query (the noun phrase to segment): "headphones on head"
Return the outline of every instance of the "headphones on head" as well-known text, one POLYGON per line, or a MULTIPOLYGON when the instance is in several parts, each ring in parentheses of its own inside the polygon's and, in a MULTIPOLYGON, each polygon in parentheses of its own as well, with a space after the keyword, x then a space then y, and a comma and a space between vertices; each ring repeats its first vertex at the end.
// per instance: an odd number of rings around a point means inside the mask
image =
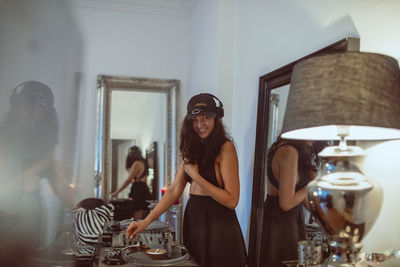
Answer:
POLYGON ((204 93, 202 94, 207 95, 211 97, 218 102, 218 106, 216 106, 216 111, 215 111, 218 117, 222 118, 223 116, 224 118, 224 110, 222 101, 218 98, 212 94, 208 93, 204 93))
POLYGON ((10 106, 14 106, 22 103, 21 101, 28 96, 33 98, 36 104, 43 106, 49 106, 53 105, 54 97, 52 92, 50 88, 46 85, 40 82, 36 81, 25 81, 13 89, 9 99, 10 106), (23 90, 24 87, 27 87, 27 89, 23 90))
POLYGON ((137 146, 133 146, 129 148, 129 154, 133 155, 134 156, 142 155, 142 153, 141 149, 137 146))
POLYGON ((13 89, 11 94, 9 98, 9 101, 10 105, 15 105, 18 101, 21 91, 21 90, 24 86, 25 82, 23 82, 13 89))

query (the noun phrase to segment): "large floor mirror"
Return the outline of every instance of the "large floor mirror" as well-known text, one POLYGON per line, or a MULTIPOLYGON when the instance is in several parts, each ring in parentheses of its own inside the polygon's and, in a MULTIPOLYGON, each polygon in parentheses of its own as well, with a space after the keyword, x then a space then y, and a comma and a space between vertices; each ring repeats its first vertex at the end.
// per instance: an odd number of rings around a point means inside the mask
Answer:
POLYGON ((249 250, 248 254, 250 267, 255 267, 260 266, 260 256, 262 255, 261 246, 261 235, 263 224, 263 204, 266 196, 267 188, 266 170, 267 152, 270 146, 276 139, 279 134, 281 129, 290 85, 290 81, 292 70, 295 64, 301 60, 314 56, 349 51, 359 51, 360 40, 357 38, 345 38, 299 59, 260 77, 259 82, 257 121, 255 154, 253 178, 252 202, 249 241, 249 250))
MULTIPOLYGON (((108 201, 110 197, 110 192, 114 192, 123 182, 128 174, 125 168, 125 161, 128 149, 134 145, 140 148, 143 156, 149 163, 149 169, 148 184, 154 200, 158 200, 161 193, 161 187, 170 184, 176 168, 177 156, 175 152, 177 143, 177 105, 179 97, 179 81, 175 80, 98 75, 97 91, 98 115, 95 172, 96 196, 108 201)), ((121 198, 126 197, 128 191, 121 191, 121 198)))

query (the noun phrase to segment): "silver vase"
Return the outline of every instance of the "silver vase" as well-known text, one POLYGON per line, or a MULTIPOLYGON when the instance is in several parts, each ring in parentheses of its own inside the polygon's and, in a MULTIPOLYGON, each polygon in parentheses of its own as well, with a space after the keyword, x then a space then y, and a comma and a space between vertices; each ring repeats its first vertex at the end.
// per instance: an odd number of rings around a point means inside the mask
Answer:
POLYGON ((379 214, 382 204, 383 195, 381 187, 365 176, 356 165, 364 155, 363 149, 356 147, 348 147, 344 150, 338 147, 327 147, 319 155, 321 162, 321 168, 318 177, 307 186, 307 201, 310 207, 311 212, 317 220, 323 231, 329 241, 330 254, 324 263, 324 266, 362 266, 359 260, 359 254, 362 247, 361 242, 374 224, 379 214))

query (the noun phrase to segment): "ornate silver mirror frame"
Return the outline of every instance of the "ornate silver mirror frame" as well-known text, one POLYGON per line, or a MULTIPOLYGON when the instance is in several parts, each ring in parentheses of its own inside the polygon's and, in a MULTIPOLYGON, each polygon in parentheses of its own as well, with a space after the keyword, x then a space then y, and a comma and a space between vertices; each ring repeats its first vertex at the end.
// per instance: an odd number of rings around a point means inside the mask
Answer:
POLYGON ((160 79, 136 77, 126 77, 103 75, 98 75, 97 82, 97 129, 97 133, 95 167, 95 188, 96 196, 108 200, 110 191, 111 173, 111 142, 110 138, 111 102, 111 95, 114 90, 124 91, 153 92, 165 94, 167 99, 167 104, 166 117, 167 121, 166 146, 164 158, 165 168, 164 185, 170 184, 176 169, 177 155, 175 152, 177 147, 177 121, 179 93, 179 80, 171 79, 160 79))

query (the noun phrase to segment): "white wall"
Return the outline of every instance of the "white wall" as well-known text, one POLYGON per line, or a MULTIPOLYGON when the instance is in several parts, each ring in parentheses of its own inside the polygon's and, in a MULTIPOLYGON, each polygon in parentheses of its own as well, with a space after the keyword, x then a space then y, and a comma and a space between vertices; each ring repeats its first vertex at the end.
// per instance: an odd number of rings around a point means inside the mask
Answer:
MULTIPOLYGON (((400 209, 398 204, 400 201, 400 197, 398 190, 400 187, 400 171, 399 162, 400 140, 395 140, 384 142, 370 142, 363 145, 366 149, 367 153, 363 163, 363 168, 366 174, 381 186, 384 194, 382 208, 378 218, 374 226, 370 232, 366 237, 364 242, 364 249, 367 251, 382 251, 386 249, 398 248, 400 244, 399 238, 400 234, 399 219, 400 209)), ((389 265, 389 263, 385 266, 399 266, 400 261, 397 261, 395 265, 389 265)))
POLYGON ((235 44, 233 40, 235 32, 235 1, 229 0, 220 0, 216 1, 208 0, 204 0, 198 2, 190 17, 190 32, 189 47, 190 53, 188 66, 189 70, 188 83, 184 106, 193 95, 203 92, 208 92, 213 94, 220 98, 224 105, 225 114, 224 119, 224 123, 229 133, 231 131, 232 121, 232 108, 234 73, 234 50, 235 44))
POLYGON ((96 111, 96 80, 98 74, 169 79, 179 79, 185 84, 188 65, 187 52, 188 35, 187 18, 182 16, 174 16, 143 14, 132 12, 89 8, 74 6, 74 13, 82 34, 84 49, 84 91, 80 96, 82 100, 80 112, 81 116, 81 125, 80 129, 81 143, 79 176, 85 188, 82 192, 82 197, 93 194, 93 174, 95 143, 96 111))
MULTIPOLYGON (((240 167, 241 189, 241 199, 237 210, 239 219, 246 236, 248 232, 251 198, 253 165, 258 85, 258 80, 260 76, 347 36, 361 38, 361 50, 366 51, 383 53, 400 59, 400 42, 397 28, 400 26, 400 2, 395 0, 387 1, 322 1, 312 0, 252 1, 238 0, 237 12, 236 55, 235 81, 233 107, 233 135, 238 145, 240 167)), ((365 250, 379 250, 384 247, 399 247, 398 231, 392 223, 390 229, 383 227, 379 227, 379 221, 365 240, 365 250), (388 242, 376 247, 372 240, 379 235, 388 242)), ((386 211, 386 217, 381 219, 387 222, 399 215, 398 199, 391 193, 394 187, 399 188, 399 180, 391 179, 390 183, 391 189, 383 188, 386 192, 384 206, 387 211, 392 210, 392 217, 386 211)), ((383 161, 395 156, 399 158, 398 147, 387 147, 392 150, 383 161)), ((400 167, 392 165, 386 170, 392 173, 400 173, 400 167)), ((380 169, 383 175, 386 169, 380 169)))
MULTIPOLYGON (((199 1, 192 14, 189 19, 189 34, 188 47, 189 51, 188 64, 188 83, 186 88, 184 97, 185 99, 184 103, 186 104, 190 97, 201 92, 208 92, 213 94, 217 94, 217 40, 218 18, 218 1, 205 0, 207 1, 199 1)), ((186 105, 184 109, 186 112, 186 105)))

